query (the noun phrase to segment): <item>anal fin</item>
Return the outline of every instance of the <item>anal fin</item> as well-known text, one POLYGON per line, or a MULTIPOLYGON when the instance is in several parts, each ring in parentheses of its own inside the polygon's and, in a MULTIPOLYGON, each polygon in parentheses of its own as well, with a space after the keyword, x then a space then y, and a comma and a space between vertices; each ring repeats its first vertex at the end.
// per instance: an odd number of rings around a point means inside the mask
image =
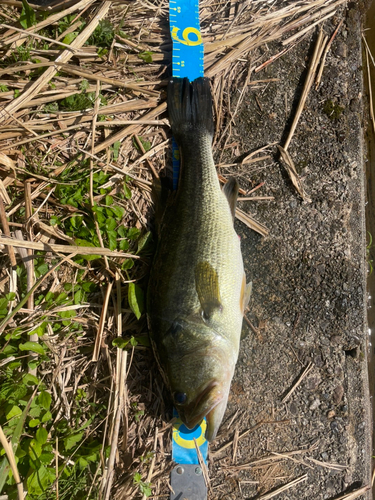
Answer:
POLYGON ((234 221, 237 199, 239 190, 239 186, 238 182, 234 177, 230 177, 226 184, 225 184, 223 188, 223 192, 227 198, 232 215, 234 221))
POLYGON ((241 289, 240 300, 240 308, 242 312, 243 315, 249 303, 251 295, 252 289, 252 282, 250 282, 246 284, 246 277, 244 273, 243 277, 241 289))

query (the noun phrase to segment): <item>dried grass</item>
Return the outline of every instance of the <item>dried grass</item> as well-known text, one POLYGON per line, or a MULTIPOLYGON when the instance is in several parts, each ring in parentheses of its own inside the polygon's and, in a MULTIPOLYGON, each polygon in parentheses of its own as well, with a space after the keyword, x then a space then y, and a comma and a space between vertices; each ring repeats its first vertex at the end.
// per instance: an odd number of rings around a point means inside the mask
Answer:
MULTIPOLYGON (((50 13, 33 26, 22 31, 17 23, 23 4, 16 0, 3 0, 0 9, 0 53, 4 63, 0 73, 7 90, 0 93, 0 203, 1 227, 0 250, 3 270, 0 276, 0 290, 19 292, 12 269, 23 261, 21 249, 26 249, 27 259, 32 259, 33 253, 43 251, 49 264, 53 256, 60 259, 41 280, 29 285, 29 297, 40 287, 54 291, 61 290, 65 283, 72 283, 80 266, 71 260, 76 254, 104 256, 95 267, 89 260, 84 270, 88 278, 105 285, 106 293, 80 309, 75 320, 84 326, 85 333, 79 340, 68 334, 65 338, 56 338, 51 328, 43 340, 51 349, 51 362, 44 375, 55 402, 56 419, 70 418, 72 403, 79 388, 87 388, 91 399, 106 405, 107 417, 87 432, 102 436, 103 448, 111 446, 110 458, 92 480, 98 482, 101 498, 137 498, 139 491, 133 480, 135 472, 142 474, 143 480, 152 483, 154 498, 166 496, 171 466, 171 414, 165 404, 165 393, 150 350, 139 345, 127 353, 111 346, 112 338, 146 334, 145 321, 136 322, 130 310, 122 306, 127 282, 142 279, 148 270, 142 261, 124 275, 119 266, 123 259, 137 257, 103 248, 77 247, 72 238, 50 223, 53 214, 65 217, 77 212, 74 207, 61 204, 54 189, 62 182, 60 175, 68 169, 79 169, 83 159, 90 159, 92 172, 101 170, 111 174, 108 184, 114 195, 121 190, 123 179, 128 179, 133 196, 123 204, 127 212, 121 223, 129 227, 148 228, 152 205, 150 193, 152 181, 170 164, 165 94, 171 50, 168 28, 168 1, 154 2, 144 0, 57 2, 50 8, 35 7, 36 11, 50 13), (101 57, 99 47, 84 45, 100 22, 105 19, 126 34, 118 32, 107 54, 101 57), (83 83, 96 97, 87 109, 74 110, 50 105, 80 93, 83 83), (84 21, 87 25, 70 44, 63 44, 64 37, 84 21), (58 23, 69 14, 75 15, 71 25, 63 34, 57 31, 58 23), (143 52, 152 52, 152 62, 146 64, 142 58, 143 52), (151 143, 147 152, 138 135, 151 143), (149 465, 141 458, 153 451, 149 465), (104 95, 107 103, 100 103, 100 95, 104 95), (119 144, 117 157, 113 150, 119 144), (21 53, 29 55, 22 60, 21 53)), ((240 102, 250 86, 266 86, 270 80, 250 81, 252 73, 259 71, 299 43, 304 35, 335 13, 344 0, 309 0, 286 3, 252 2, 227 9, 226 2, 201 0, 202 33, 205 45, 205 72, 212 80, 216 119, 215 149, 223 149, 228 142, 238 106, 231 110, 231 89, 242 85, 240 102), (283 41, 283 51, 252 63, 249 54, 273 41, 283 41)), ((15 319, 27 329, 34 329, 43 314, 41 308, 21 300, 1 327, 1 331, 11 328, 15 319)), ((256 161, 268 161, 269 155, 255 159, 253 151, 241 164, 244 187, 240 192, 246 196, 253 186, 246 166, 256 161)), ((238 208, 236 215, 245 224, 264 235, 268 230, 238 208)), ((253 428, 240 432, 239 427, 234 441, 220 448, 215 455, 233 445, 234 464, 238 444, 253 428)), ((59 457, 56 444, 56 467, 75 459, 59 457)), ((303 476, 276 491, 282 491, 304 480, 303 476)), ((91 193, 90 204, 102 202, 91 193)), ((249 199, 270 199, 261 196, 249 199)))

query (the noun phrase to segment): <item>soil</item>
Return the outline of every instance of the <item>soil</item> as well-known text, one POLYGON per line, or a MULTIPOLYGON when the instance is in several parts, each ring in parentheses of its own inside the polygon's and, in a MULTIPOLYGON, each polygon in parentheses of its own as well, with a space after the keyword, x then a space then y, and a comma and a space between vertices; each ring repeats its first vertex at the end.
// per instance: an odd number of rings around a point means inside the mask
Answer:
MULTIPOLYGON (((254 498, 257 494, 267 492, 306 474, 305 481, 277 495, 277 499, 334 499, 371 483, 371 415, 367 368, 367 324, 365 204, 365 158, 363 148, 364 123, 360 13, 355 7, 346 11, 346 19, 328 54, 320 88, 311 91, 289 150, 311 202, 302 201, 278 159, 274 145, 270 147, 271 159, 252 165, 251 178, 254 184, 265 183, 255 194, 275 197, 272 201, 242 202, 239 206, 270 229, 266 238, 248 230, 239 222, 235 225, 241 237, 247 276, 254 284, 248 317, 253 325, 243 342, 222 432, 223 438, 210 447, 209 468, 213 487, 211 498, 254 498), (238 444, 236 453, 220 450, 221 446, 233 438, 238 444), (288 393, 311 362, 311 369, 292 394, 288 393), (262 463, 245 466, 258 458, 266 458, 262 463), (249 429, 245 437, 236 438, 249 429)), ((284 142, 298 103, 317 34, 315 33, 251 79, 279 79, 256 91, 250 86, 235 118, 233 141, 239 154, 244 155, 268 144, 284 142)), ((324 30, 330 37, 339 22, 335 17, 325 23, 324 30)), ((281 46, 270 47, 272 55, 282 50, 281 46)), ((358 498, 373 498, 370 491, 358 498)))

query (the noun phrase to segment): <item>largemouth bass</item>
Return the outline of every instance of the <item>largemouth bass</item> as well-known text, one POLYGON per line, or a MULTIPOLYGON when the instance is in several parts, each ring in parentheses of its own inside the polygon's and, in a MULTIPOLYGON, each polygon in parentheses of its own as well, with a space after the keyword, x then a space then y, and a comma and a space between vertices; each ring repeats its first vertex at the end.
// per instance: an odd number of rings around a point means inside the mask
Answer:
POLYGON ((215 438, 225 411, 238 355, 243 316, 249 298, 250 288, 246 283, 239 238, 234 229, 233 222, 239 184, 232 177, 222 190, 220 186, 212 154, 212 141, 214 129, 211 92, 208 78, 199 78, 190 83, 188 79, 173 78, 168 85, 168 108, 172 131, 180 149, 181 169, 177 192, 170 194, 165 211, 160 224, 158 244, 149 280, 147 306, 151 340, 160 368, 171 391, 174 403, 182 421, 190 430, 207 417, 206 439, 210 441, 215 438))

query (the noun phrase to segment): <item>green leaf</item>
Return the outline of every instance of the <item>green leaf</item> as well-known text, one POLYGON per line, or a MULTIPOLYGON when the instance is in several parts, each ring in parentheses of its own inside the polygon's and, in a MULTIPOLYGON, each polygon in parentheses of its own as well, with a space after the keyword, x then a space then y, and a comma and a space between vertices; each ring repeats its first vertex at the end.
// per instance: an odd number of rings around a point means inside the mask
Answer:
POLYGON ((51 401, 52 399, 50 394, 46 391, 42 391, 39 395, 38 398, 38 402, 44 409, 49 410, 51 405, 51 401))
POLYGON ((41 407, 37 406, 35 407, 30 409, 29 414, 30 417, 35 418, 36 418, 40 417, 41 411, 42 410, 41 407))
POLYGON ((136 240, 139 236, 140 234, 140 230, 138 228, 132 227, 133 228, 129 228, 127 237, 132 240, 136 240))
POLYGON ((113 231, 116 227, 117 225, 116 220, 112 218, 108 218, 106 221, 105 225, 107 230, 109 231, 113 231))
POLYGON ((110 231, 107 231, 108 241, 110 250, 114 251, 117 247, 117 232, 112 230, 108 230, 110 231))
POLYGON ((83 282, 82 285, 82 289, 86 292, 94 292, 96 288, 96 284, 92 282, 83 282))
POLYGON ((134 483, 137 484, 142 480, 142 477, 140 473, 135 473, 133 479, 134 483))
POLYGON ((22 4, 23 6, 19 21, 21 25, 24 29, 30 28, 32 26, 36 24, 36 17, 34 9, 28 4, 26 0, 22 0, 22 4))
POLYGON ((29 332, 28 333, 29 336, 35 334, 39 335, 37 336, 39 337, 43 335, 44 335, 46 327, 46 323, 44 322, 35 329, 29 332))
POLYGON ((0 309, 0 317, 1 319, 6 317, 8 313, 8 310, 6 309, 0 309))
POLYGON ((131 190, 129 188, 125 182, 124 185, 124 191, 125 197, 126 199, 130 199, 132 196, 131 190))
POLYGON ((125 209, 123 207, 117 206, 112 206, 112 210, 114 214, 117 218, 118 219, 122 219, 125 213, 125 209))
POLYGON ((106 195, 105 198, 105 204, 108 205, 112 205, 114 200, 113 201, 113 197, 109 195, 106 195))
POLYGON ((145 250, 152 240, 152 233, 149 231, 139 238, 138 242, 138 246, 137 253, 138 254, 143 250, 145 250))
POLYGON ((36 433, 36 440, 42 445, 46 443, 48 438, 48 434, 47 430, 43 427, 39 427, 36 433))
POLYGON ((145 52, 140 52, 137 56, 145 62, 148 63, 152 63, 153 59, 152 58, 153 52, 151 51, 143 51, 145 52))
POLYGON ((134 265, 134 263, 133 259, 126 259, 122 265, 121 264, 121 269, 123 270, 127 270, 131 269, 134 265))
POLYGON ((22 410, 17 406, 8 405, 8 406, 5 411, 6 413, 5 415, 7 420, 9 420, 22 414, 22 410))
POLYGON ((123 226, 122 225, 120 226, 119 227, 117 231, 120 237, 122 238, 126 238, 127 236, 127 229, 123 226))
POLYGON ((79 433, 70 436, 64 439, 64 443, 66 451, 67 450, 69 450, 74 447, 74 445, 81 441, 83 437, 84 433, 79 433))
POLYGON ((81 457, 80 457, 77 462, 78 465, 80 469, 82 469, 86 468, 89 463, 88 461, 81 457))
POLYGON ((76 305, 80 304, 83 298, 83 294, 82 290, 78 290, 74 295, 74 304, 76 305))
POLYGON ((58 313, 58 315, 62 318, 71 318, 76 316, 77 312, 74 310, 66 310, 68 311, 63 311, 58 313))
POLYGON ((141 316, 144 309, 144 295, 142 289, 137 285, 133 283, 129 283, 128 294, 128 299, 129 305, 131 309, 136 316, 139 321, 141 316))
POLYGON ((60 293, 54 298, 55 305, 63 305, 68 297, 68 295, 64 292, 60 293))
POLYGON ((108 207, 104 207, 104 209, 106 217, 111 218, 113 217, 114 213, 112 209, 108 207))
MULTIPOLYGON (((19 420, 12 434, 11 440, 11 444, 14 454, 18 447, 23 430, 25 421, 29 410, 29 406, 27 405, 22 414, 22 416, 19 420)), ((4 457, 1 462, 0 467, 0 492, 3 491, 4 484, 8 478, 8 471, 10 467, 8 461, 6 457, 4 457)))
POLYGON ((52 419, 52 415, 50 411, 46 411, 42 418, 42 423, 44 423, 50 421, 52 419))
POLYGON ((138 342, 134 336, 133 335, 130 339, 130 343, 132 347, 136 347, 138 344, 138 342))
POLYGON ((97 54, 99 58, 100 57, 104 57, 108 52, 108 49, 100 47, 99 46, 97 54))
POLYGON ((31 474, 27 479, 27 484, 28 496, 41 495, 53 482, 56 478, 55 472, 53 468, 48 468, 43 465, 41 465, 38 469, 31 474))
POLYGON ((125 239, 124 239, 119 242, 119 246, 120 250, 124 251, 125 253, 129 248, 129 242, 125 239))
POLYGON ((38 277, 47 273, 49 268, 47 263, 44 263, 40 265, 36 268, 37 274, 36 272, 37 276, 38 277))
POLYGON ((6 310, 8 305, 8 301, 9 302, 7 298, 4 298, 0 299, 0 309, 3 310, 3 309, 6 310))
POLYGON ((61 224, 59 223, 61 222, 59 217, 55 216, 51 216, 50 219, 50 225, 53 226, 61 224))
POLYGON ((23 351, 29 351, 34 352, 38 354, 43 355, 45 354, 45 352, 43 348, 39 343, 31 341, 29 341, 19 345, 19 349, 23 351))
POLYGON ((39 383, 39 379, 35 376, 31 374, 28 373, 24 375, 22 381, 23 379, 23 384, 25 384, 27 386, 38 385, 39 383))
POLYGON ((150 150, 151 148, 151 142, 146 140, 139 136, 139 139, 142 144, 145 151, 146 152, 150 150))
POLYGON ((120 348, 118 349, 123 349, 128 345, 129 341, 130 340, 126 340, 121 337, 118 337, 112 341, 112 345, 115 347, 120 348))
POLYGON ((45 452, 44 452, 40 455, 39 459, 41 462, 47 465, 51 463, 54 460, 55 456, 53 453, 45 452))
POLYGON ((31 419, 28 424, 30 428, 32 428, 36 427, 40 424, 40 420, 38 419, 31 419))
POLYGON ((78 32, 71 32, 66 35, 62 41, 62 43, 69 45, 71 44, 78 35, 78 32))
POLYGON ((29 444, 29 452, 30 456, 34 461, 40 456, 42 452, 42 448, 41 443, 36 440, 37 439, 32 439, 29 444))
POLYGON ((113 160, 116 161, 118 160, 120 148, 121 146, 121 142, 119 141, 115 141, 113 145, 111 149, 112 149, 113 155, 113 160))
POLYGON ((82 91, 86 91, 89 87, 89 85, 90 85, 88 80, 87 79, 83 79, 81 83, 80 84, 80 88, 82 91))
POLYGON ((147 482, 140 482, 139 487, 140 492, 147 497, 151 496, 152 494, 151 484, 147 482))

